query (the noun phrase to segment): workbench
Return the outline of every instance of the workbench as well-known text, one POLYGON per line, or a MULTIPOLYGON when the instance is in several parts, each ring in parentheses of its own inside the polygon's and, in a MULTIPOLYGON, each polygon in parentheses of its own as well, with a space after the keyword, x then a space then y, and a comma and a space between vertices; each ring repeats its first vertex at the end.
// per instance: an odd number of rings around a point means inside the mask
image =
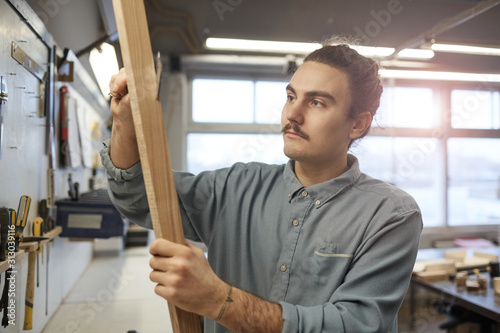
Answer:
MULTIPOLYGON (((414 326, 415 302, 416 287, 423 288, 433 293, 440 295, 440 299, 446 302, 454 303, 487 318, 500 323, 500 296, 495 295, 490 279, 490 274, 483 269, 482 273, 487 279, 487 286, 486 290, 472 291, 457 288, 453 280, 431 281, 426 281, 419 278, 415 275, 412 275, 410 290, 410 324, 414 326)), ((445 251, 458 250, 458 249, 424 249, 419 251, 416 261, 444 258, 445 251)), ((468 251, 466 255, 471 255, 476 251, 498 255, 500 256, 500 247, 494 247, 490 248, 470 249, 459 249, 468 251)))

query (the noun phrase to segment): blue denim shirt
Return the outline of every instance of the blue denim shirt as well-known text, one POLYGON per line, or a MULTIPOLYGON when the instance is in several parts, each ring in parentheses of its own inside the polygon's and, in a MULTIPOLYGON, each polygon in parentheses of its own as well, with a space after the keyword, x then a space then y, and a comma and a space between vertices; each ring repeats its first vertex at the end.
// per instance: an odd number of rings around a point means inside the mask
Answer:
MULTIPOLYGON (((397 314, 407 290, 417 252, 422 225, 421 213, 413 198, 403 191, 360 172, 357 159, 348 155, 349 170, 337 178, 305 188, 295 176, 293 160, 285 165, 269 165, 258 163, 238 163, 228 168, 193 175, 185 172, 174 172, 184 230, 187 239, 204 242, 208 249, 208 260, 215 273, 225 281, 267 300, 281 304, 283 310, 284 332, 397 332, 397 314)), ((140 163, 127 170, 116 169, 112 164, 106 147, 101 153, 103 162, 109 172, 109 194, 118 209, 133 222, 151 228, 140 163)), ((225 328, 210 319, 205 319, 205 332, 228 332, 225 328)), ((241 319, 259 326, 260 313, 248 313, 247 317, 241 319)))

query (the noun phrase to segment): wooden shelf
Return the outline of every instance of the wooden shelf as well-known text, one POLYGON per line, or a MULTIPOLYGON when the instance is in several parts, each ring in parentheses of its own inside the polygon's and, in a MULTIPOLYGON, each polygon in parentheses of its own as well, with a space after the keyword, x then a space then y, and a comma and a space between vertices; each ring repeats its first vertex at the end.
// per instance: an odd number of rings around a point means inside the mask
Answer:
MULTIPOLYGON (((8 258, 8 256, 6 261, 1 261, 0 264, 0 274, 2 274, 9 269, 9 265, 8 260, 13 258, 8 258)), ((20 250, 17 252, 15 252, 14 261, 15 259, 16 263, 24 258, 25 251, 24 250, 20 250)))
POLYGON ((27 252, 37 251, 40 247, 53 240, 58 237, 58 235, 62 233, 62 227, 60 226, 56 226, 55 228, 50 231, 44 234, 42 237, 47 238, 39 241, 27 242, 22 242, 19 244, 19 248, 22 249, 27 252))
MULTIPOLYGON (((41 241, 29 242, 21 242, 19 245, 19 251, 15 253, 15 258, 16 262, 23 259, 26 252, 36 251, 43 245, 53 240, 58 237, 58 236, 62 231, 62 226, 57 226, 52 230, 42 236, 47 238, 41 241)), ((8 260, 13 258, 7 258, 7 260, 0 262, 0 274, 4 273, 9 267, 8 260)))

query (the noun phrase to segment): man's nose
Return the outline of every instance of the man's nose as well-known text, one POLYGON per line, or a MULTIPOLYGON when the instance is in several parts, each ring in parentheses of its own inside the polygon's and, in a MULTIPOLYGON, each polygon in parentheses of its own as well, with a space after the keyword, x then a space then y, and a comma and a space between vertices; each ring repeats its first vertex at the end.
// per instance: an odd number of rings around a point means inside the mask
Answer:
POLYGON ((300 101, 298 100, 297 100, 292 103, 288 103, 285 107, 285 113, 286 119, 290 122, 295 122, 300 124, 303 122, 304 112, 304 107, 300 101))

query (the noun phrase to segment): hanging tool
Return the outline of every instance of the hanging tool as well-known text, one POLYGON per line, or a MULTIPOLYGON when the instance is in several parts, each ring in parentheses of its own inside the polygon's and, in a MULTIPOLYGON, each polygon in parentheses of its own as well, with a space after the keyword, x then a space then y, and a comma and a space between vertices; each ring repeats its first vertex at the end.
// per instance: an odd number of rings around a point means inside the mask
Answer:
POLYGON ((68 194, 71 200, 74 201, 78 201, 79 199, 79 182, 73 183, 72 179, 72 175, 70 172, 68 175, 68 188, 69 186, 68 194))
POLYGON ((0 261, 6 261, 7 242, 9 226, 10 219, 9 214, 9 209, 4 207, 0 208, 0 245, 1 243, 0 250, 0 261))
POLYGON ((68 87, 63 85, 60 89, 60 144, 61 142, 60 151, 60 163, 62 166, 69 167, 70 165, 69 138, 68 131, 68 102, 69 98, 68 93, 68 87))
POLYGON ((43 199, 39 202, 38 207, 38 215, 42 218, 43 222, 41 224, 41 234, 44 234, 49 231, 47 225, 47 221, 49 210, 48 211, 47 200, 45 199, 43 199))
POLYGON ((34 294, 35 266, 37 255, 36 251, 29 251, 28 254, 28 273, 26 285, 25 311, 23 330, 32 330, 33 314, 34 294))
MULTIPOLYGON (((40 217, 36 217, 33 221, 33 235, 36 237, 41 237, 42 235, 42 231, 43 219, 40 217)), ((42 251, 42 244, 41 246, 39 242, 39 247, 37 251, 36 270, 36 286, 39 287, 39 264, 40 266, 39 259, 39 255, 42 251)), ((43 259, 43 254, 42 257, 43 259)))
POLYGON ((9 295, 9 279, 13 268, 9 268, 6 272, 5 277, 5 282, 4 287, 0 301, 0 311, 3 310, 2 326, 5 328, 7 327, 9 322, 7 317, 8 313, 9 295))
POLYGON ((23 233, 24 227, 25 227, 28 215, 31 202, 31 198, 26 195, 22 195, 24 196, 21 196, 18 208, 17 214, 16 225, 15 223, 16 237, 17 237, 21 238, 23 233))
MULTIPOLYGON (((46 286, 45 311, 45 315, 48 316, 48 307, 49 287, 49 266, 50 248, 51 244, 47 244, 46 249, 46 263, 47 267, 46 268, 46 286)), ((53 244, 52 241, 49 243, 53 244)))
POLYGON ((55 83, 56 57, 57 49, 55 45, 51 49, 48 65, 48 73, 47 77, 45 105, 47 117, 46 118, 46 152, 48 156, 47 181, 47 195, 46 204, 48 212, 45 222, 46 231, 52 230, 53 226, 53 215, 55 211, 55 204, 56 192, 54 174, 57 167, 56 158, 55 116, 55 83))
POLYGON ((8 92, 7 85, 3 76, 0 76, 0 159, 2 159, 3 136, 3 129, 4 109, 4 105, 8 99, 8 92))
MULTIPOLYGON (((16 220, 16 211, 13 209, 9 208, 10 226, 15 226, 16 220)), ((19 244, 19 240, 14 233, 15 241, 15 252, 18 252, 19 248, 18 249, 19 244)))

